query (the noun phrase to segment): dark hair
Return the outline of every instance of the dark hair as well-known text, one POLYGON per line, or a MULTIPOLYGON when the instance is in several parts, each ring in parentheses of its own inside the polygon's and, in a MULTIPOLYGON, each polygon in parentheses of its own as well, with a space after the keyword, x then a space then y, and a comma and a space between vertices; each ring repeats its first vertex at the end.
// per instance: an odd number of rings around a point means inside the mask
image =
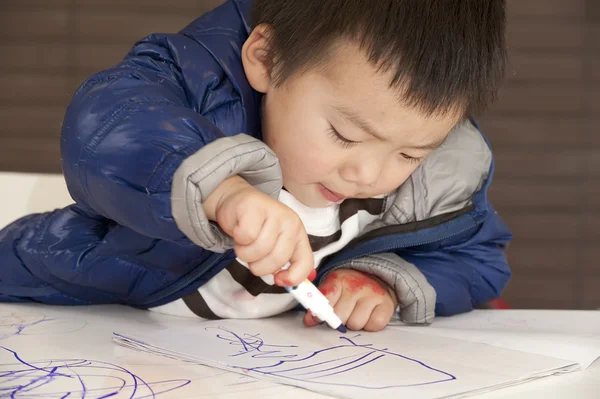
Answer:
POLYGON ((400 90, 404 101, 428 114, 443 113, 453 110, 463 110, 466 116, 479 114, 494 100, 504 79, 506 56, 505 30, 506 20, 505 0, 255 0, 252 12, 252 27, 267 23, 271 27, 270 48, 274 77, 279 85, 291 77, 319 64, 326 59, 332 44, 342 37, 356 41, 364 51, 369 61, 381 71, 395 71, 390 86, 400 90))

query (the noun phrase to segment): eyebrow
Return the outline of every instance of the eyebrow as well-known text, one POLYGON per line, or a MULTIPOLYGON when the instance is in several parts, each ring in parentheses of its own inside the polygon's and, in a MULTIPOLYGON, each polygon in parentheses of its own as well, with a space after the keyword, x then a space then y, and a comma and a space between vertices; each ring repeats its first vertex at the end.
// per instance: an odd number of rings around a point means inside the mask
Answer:
MULTIPOLYGON (((369 134, 382 141, 389 141, 383 135, 379 134, 375 128, 365 119, 359 115, 353 110, 346 108, 342 106, 334 106, 334 109, 347 120, 357 127, 361 129, 369 134)), ((413 150, 421 151, 436 150, 445 140, 445 136, 443 139, 438 141, 423 145, 417 146, 412 146, 406 147, 413 150)))
POLYGON ((334 109, 347 120, 357 127, 382 141, 388 141, 385 137, 377 132, 368 121, 359 115, 354 111, 350 109, 340 106, 334 106, 334 109))
POLYGON ((435 142, 420 146, 411 146, 407 147, 407 148, 419 151, 426 151, 430 150, 432 151, 436 149, 441 146, 444 142, 445 138, 444 139, 435 142))

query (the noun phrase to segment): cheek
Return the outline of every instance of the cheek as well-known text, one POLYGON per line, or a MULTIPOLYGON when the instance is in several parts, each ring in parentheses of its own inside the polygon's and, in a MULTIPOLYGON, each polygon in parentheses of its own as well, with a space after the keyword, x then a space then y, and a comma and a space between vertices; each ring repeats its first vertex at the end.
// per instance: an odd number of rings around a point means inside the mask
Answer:
POLYGON ((298 143, 297 150, 298 158, 302 160, 303 167, 312 171, 328 171, 334 167, 337 161, 334 157, 335 155, 325 147, 323 145, 315 144, 309 144, 305 143, 298 143))
POLYGON ((306 103, 306 98, 288 93, 284 96, 278 93, 268 99, 266 109, 266 121, 263 119, 264 141, 271 147, 278 157, 286 180, 302 184, 313 183, 317 182, 334 171, 338 162, 334 157, 338 154, 331 147, 335 145, 326 135, 324 121, 318 118, 319 111, 313 103, 306 103))
POLYGON ((402 185, 416 169, 418 165, 407 164, 407 163, 400 160, 392 163, 394 164, 387 167, 381 177, 380 184, 378 188, 378 193, 388 193, 393 191, 402 185))
POLYGON ((327 153, 313 146, 300 142, 295 145, 288 148, 285 155, 280 159, 282 169, 287 176, 293 178, 300 183, 314 183, 320 181, 321 177, 326 176, 332 172, 335 168, 335 162, 332 158, 328 157, 327 153))
POLYGON ((326 142, 327 137, 319 137, 320 132, 312 133, 299 130, 293 131, 289 130, 285 133, 281 133, 275 140, 272 140, 273 149, 279 158, 284 175, 288 179, 292 179, 299 183, 305 184, 318 182, 323 178, 333 172, 336 168, 338 161, 335 157, 336 153, 330 148, 331 144, 326 142))

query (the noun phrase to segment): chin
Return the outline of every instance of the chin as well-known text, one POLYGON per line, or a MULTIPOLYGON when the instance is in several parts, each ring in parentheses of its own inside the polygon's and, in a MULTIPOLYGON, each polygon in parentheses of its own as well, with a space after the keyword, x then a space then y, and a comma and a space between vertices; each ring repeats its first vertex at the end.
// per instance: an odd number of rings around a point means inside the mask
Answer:
POLYGON ((312 198, 297 198, 298 200, 306 206, 312 208, 325 208, 331 205, 333 204, 323 199, 319 200, 312 198))
POLYGON ((330 206, 331 204, 323 198, 315 198, 315 196, 307 195, 304 193, 306 195, 297 195, 292 192, 290 192, 296 199, 306 206, 312 208, 324 208, 330 206))
POLYGON ((316 187, 312 185, 302 185, 299 187, 291 185, 291 188, 283 184, 286 189, 293 197, 304 205, 311 208, 325 208, 333 204, 327 201, 326 199, 322 197, 316 187))

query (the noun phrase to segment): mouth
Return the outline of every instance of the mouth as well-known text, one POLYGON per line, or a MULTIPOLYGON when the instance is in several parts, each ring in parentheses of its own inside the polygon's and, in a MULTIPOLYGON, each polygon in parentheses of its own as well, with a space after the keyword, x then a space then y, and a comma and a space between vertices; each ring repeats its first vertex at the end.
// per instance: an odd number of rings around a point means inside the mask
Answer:
POLYGON ((319 190, 324 198, 328 201, 331 202, 335 203, 342 202, 346 197, 340 194, 330 190, 323 185, 319 183, 319 190))

